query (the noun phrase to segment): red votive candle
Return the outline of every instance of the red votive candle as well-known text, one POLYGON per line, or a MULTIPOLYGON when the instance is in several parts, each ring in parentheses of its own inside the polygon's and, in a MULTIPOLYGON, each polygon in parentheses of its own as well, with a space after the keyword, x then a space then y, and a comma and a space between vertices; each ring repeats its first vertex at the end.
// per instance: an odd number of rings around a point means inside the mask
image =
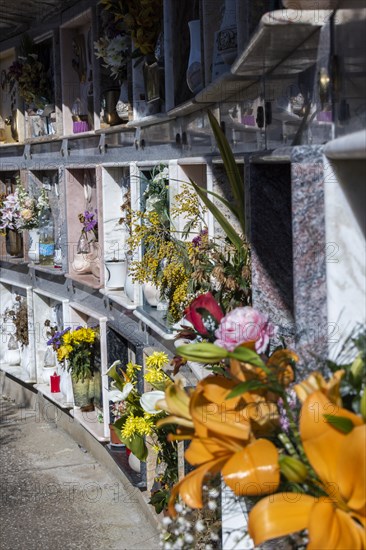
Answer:
POLYGON ((60 375, 57 375, 57 373, 55 371, 54 374, 50 376, 50 381, 51 393, 59 393, 60 391, 60 375))

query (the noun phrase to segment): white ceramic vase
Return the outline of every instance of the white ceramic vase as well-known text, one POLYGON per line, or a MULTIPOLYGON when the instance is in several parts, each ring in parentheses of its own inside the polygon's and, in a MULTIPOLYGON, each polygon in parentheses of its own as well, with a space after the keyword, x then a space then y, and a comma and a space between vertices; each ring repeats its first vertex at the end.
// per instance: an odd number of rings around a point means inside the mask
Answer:
POLYGON ((160 300, 160 289, 151 283, 145 283, 142 288, 143 288, 143 293, 146 300, 149 305, 156 308, 160 300))
POLYGON ((20 366, 21 362, 21 355, 19 347, 18 349, 7 349, 5 353, 5 363, 9 366, 20 366))
POLYGON ((119 289, 123 288, 125 281, 127 268, 126 261, 123 260, 119 261, 105 261, 106 275, 106 287, 113 289, 119 289))
POLYGON ((28 256, 31 261, 36 263, 39 262, 39 243, 40 235, 39 230, 40 229, 37 228, 29 230, 29 245, 28 256))
POLYGON ((203 87, 203 77, 201 55, 201 43, 200 20, 193 20, 188 23, 190 35, 190 52, 186 76, 187 84, 192 93, 195 94, 199 92, 203 87))
POLYGON ((131 272, 129 267, 132 260, 132 256, 128 254, 126 254, 126 274, 124 284, 124 290, 127 297, 131 302, 134 302, 134 284, 131 272))
POLYGON ((50 376, 52 376, 55 372, 56 371, 57 373, 57 367, 55 366, 43 366, 42 368, 43 372, 42 374, 43 382, 46 384, 50 385, 50 376))
POLYGON ((217 49, 223 60, 227 64, 231 64, 237 56, 237 32, 236 9, 236 0, 225 0, 225 10, 219 32, 217 38, 217 49))
POLYGON ((128 463, 131 469, 136 472, 139 473, 140 473, 141 469, 141 463, 139 459, 131 452, 129 455, 128 459, 128 463))

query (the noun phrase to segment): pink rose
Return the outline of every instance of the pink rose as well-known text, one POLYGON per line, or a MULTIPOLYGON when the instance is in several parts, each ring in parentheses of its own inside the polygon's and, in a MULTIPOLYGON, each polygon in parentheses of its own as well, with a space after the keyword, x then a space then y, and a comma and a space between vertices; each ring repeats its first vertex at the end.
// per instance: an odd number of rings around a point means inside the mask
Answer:
POLYGON ((219 327, 215 332, 216 339, 215 344, 228 350, 232 351, 242 343, 254 341, 257 353, 263 353, 267 348, 270 338, 276 334, 276 328, 269 320, 267 316, 261 313, 252 307, 247 306, 237 308, 225 315, 221 321, 219 327))

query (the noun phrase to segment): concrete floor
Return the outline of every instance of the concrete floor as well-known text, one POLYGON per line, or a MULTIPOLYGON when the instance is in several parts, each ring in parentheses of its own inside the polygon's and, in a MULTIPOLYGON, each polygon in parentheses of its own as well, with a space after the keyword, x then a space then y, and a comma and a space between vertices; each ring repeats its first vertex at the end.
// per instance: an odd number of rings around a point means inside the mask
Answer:
POLYGON ((57 422, 42 417, 32 407, 22 408, 5 394, 0 402, 0 550, 127 550, 131 549, 154 550, 159 548, 157 527, 145 511, 138 490, 129 485, 123 477, 117 475, 94 457, 87 449, 62 429, 57 422))

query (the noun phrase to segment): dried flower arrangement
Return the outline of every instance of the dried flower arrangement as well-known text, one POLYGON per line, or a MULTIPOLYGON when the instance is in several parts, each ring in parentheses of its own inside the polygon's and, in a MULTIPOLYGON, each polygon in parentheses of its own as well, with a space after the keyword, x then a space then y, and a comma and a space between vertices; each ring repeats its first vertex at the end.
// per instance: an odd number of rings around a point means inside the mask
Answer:
POLYGON ((5 321, 9 320, 13 322, 15 326, 15 336, 16 340, 20 343, 22 347, 29 345, 28 320, 27 302, 18 294, 15 298, 16 303, 13 308, 7 308, 4 313, 4 319, 5 321))

